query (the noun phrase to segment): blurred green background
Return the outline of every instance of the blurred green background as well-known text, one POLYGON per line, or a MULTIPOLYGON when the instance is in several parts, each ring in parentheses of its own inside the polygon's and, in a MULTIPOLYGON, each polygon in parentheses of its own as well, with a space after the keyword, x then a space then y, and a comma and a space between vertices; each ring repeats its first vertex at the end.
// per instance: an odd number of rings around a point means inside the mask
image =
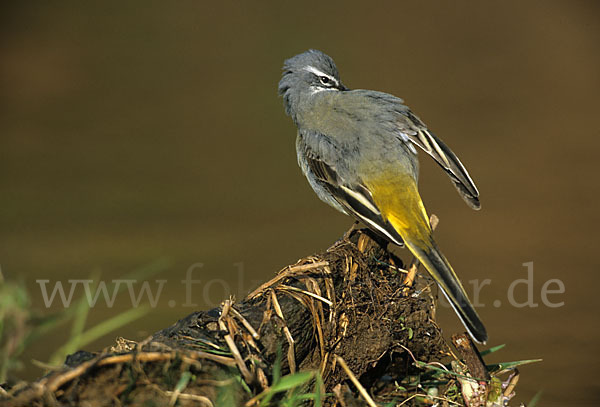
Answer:
MULTIPOLYGON (((107 282, 137 268, 165 259, 169 265, 155 279, 167 279, 158 306, 146 317, 86 347, 94 351, 110 344, 117 335, 138 340, 195 310, 213 307, 230 294, 240 297, 282 267, 327 246, 341 236, 352 222, 318 200, 297 168, 294 147, 295 129, 275 92, 284 59, 310 48, 322 49, 336 60, 344 83, 349 87, 382 90, 403 97, 415 112, 458 153, 481 189, 483 210, 471 212, 436 165, 422 154, 421 191, 429 211, 439 216, 438 241, 464 281, 492 279, 480 293, 480 313, 490 332, 490 345, 507 344, 497 360, 544 358, 544 363, 523 367, 516 399, 524 401, 543 388, 543 405, 594 405, 600 400, 598 342, 599 271, 597 227, 600 67, 600 3, 593 1, 501 1, 435 2, 202 2, 198 1, 62 2, 2 2, 0 18, 0 265, 6 280, 25 280, 36 308, 45 309, 37 279, 65 282, 99 272, 107 282), (508 304, 507 293, 512 281, 528 277, 523 262, 534 263, 533 300, 540 306, 518 308, 508 304), (541 288, 549 279, 561 279, 566 291, 548 297, 565 305, 553 309, 541 303, 541 288), (182 281, 188 268, 197 263, 192 277, 203 281, 193 287, 195 307, 185 307, 182 281)), ((89 325, 131 308, 130 296, 120 293, 113 308, 98 305, 90 311, 89 325)), ((68 329, 29 349, 24 359, 46 360, 47 352, 65 342, 68 329)), ((452 312, 445 310, 439 318, 448 335, 461 328, 452 312)), ((32 379, 42 372, 28 363, 20 377, 32 379)), ((523 283, 514 292, 521 303, 527 299, 527 289, 523 283)), ((48 312, 63 309, 58 300, 48 312)))

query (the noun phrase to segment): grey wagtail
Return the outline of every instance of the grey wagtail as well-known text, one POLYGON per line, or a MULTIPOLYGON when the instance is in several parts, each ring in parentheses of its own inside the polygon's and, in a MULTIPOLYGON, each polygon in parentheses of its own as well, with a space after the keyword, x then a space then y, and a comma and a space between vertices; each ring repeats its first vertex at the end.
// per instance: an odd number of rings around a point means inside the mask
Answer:
POLYGON ((365 223, 368 227, 400 246, 406 246, 425 267, 439 285, 470 334, 477 342, 486 343, 487 337, 486 330, 452 267, 433 239, 431 226, 417 187, 419 167, 416 146, 433 158, 446 172, 462 197, 471 208, 480 209, 479 192, 467 171, 456 155, 397 97, 377 91, 347 88, 342 84, 334 60, 318 50, 309 50, 285 61, 278 91, 283 98, 286 111, 298 128, 296 143, 298 163, 319 198, 336 209, 365 223))

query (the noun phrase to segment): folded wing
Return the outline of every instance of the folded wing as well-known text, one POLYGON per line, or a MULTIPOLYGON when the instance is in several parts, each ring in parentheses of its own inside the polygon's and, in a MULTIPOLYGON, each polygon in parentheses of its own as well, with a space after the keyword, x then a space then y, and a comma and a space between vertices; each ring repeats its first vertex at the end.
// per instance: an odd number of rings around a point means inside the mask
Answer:
POLYGON ((472 179, 464 166, 458 158, 446 144, 434 135, 420 119, 409 110, 407 109, 400 112, 401 120, 397 121, 398 130, 405 136, 409 138, 412 143, 418 146, 429 155, 445 170, 460 194, 468 205, 475 210, 479 210, 481 206, 479 199, 479 192, 472 179))
POLYGON ((326 162, 306 147, 304 159, 312 175, 320 185, 328 191, 334 198, 346 211, 381 233, 397 245, 403 246, 403 241, 401 237, 391 225, 383 219, 379 210, 373 200, 372 195, 367 188, 359 183, 348 183, 340 177, 333 165, 326 162))

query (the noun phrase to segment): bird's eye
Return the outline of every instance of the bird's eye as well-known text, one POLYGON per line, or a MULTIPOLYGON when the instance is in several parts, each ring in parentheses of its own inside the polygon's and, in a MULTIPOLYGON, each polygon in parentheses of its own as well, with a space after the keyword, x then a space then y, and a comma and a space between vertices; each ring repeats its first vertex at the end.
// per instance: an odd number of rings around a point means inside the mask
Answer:
POLYGON ((319 76, 319 79, 322 84, 327 86, 331 86, 332 85, 332 81, 326 76, 319 76))

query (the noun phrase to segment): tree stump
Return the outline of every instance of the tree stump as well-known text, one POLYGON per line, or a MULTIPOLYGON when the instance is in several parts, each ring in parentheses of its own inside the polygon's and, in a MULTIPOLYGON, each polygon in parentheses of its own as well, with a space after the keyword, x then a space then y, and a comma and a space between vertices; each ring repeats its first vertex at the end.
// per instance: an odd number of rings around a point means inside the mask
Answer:
POLYGON ((401 260, 387 250, 387 245, 367 230, 352 230, 324 252, 304 258, 280 271, 272 280, 262 285, 241 301, 226 300, 218 307, 209 311, 195 312, 141 342, 118 340, 116 345, 97 353, 79 352, 67 358, 65 367, 19 389, 7 389, 4 396, 0 395, 0 404, 8 406, 113 406, 128 405, 177 406, 277 405, 280 394, 266 396, 282 376, 309 371, 315 372, 302 386, 310 393, 317 381, 327 393, 334 391, 335 396, 323 395, 322 405, 367 405, 348 375, 353 375, 362 389, 372 393, 379 402, 413 398, 406 405, 426 403, 428 393, 415 398, 419 389, 408 386, 412 377, 423 372, 423 365, 445 359, 453 354, 435 322, 435 298, 432 292, 434 285, 427 277, 421 276, 409 287, 403 284, 406 271, 401 260))

